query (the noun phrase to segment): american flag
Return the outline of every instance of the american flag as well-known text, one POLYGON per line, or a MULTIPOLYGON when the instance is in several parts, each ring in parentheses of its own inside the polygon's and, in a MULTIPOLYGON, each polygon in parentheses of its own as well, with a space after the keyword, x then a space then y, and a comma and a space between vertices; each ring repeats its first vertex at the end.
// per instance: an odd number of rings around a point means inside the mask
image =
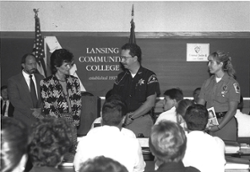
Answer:
POLYGON ((42 36, 40 26, 40 22, 39 18, 37 14, 38 10, 35 10, 34 8, 35 16, 35 37, 33 50, 33 54, 34 54, 37 61, 37 69, 40 73, 42 75, 45 77, 46 77, 46 72, 45 59, 44 44, 44 40, 42 36))

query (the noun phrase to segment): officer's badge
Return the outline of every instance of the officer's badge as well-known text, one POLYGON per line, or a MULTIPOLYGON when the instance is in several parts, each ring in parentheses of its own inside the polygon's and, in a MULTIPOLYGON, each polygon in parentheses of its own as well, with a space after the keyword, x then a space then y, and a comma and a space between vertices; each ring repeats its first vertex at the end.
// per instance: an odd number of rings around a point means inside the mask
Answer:
POLYGON ((236 93, 240 93, 240 88, 238 83, 234 83, 233 85, 236 93))
POLYGON ((141 79, 138 81, 139 86, 140 85, 141 85, 145 84, 145 80, 141 79))
POLYGON ((148 80, 148 84, 155 83, 153 82, 158 82, 158 80, 156 76, 157 75, 151 75, 148 80))
POLYGON ((226 85, 222 87, 222 89, 221 93, 222 97, 226 97, 225 96, 228 91, 228 89, 226 85))

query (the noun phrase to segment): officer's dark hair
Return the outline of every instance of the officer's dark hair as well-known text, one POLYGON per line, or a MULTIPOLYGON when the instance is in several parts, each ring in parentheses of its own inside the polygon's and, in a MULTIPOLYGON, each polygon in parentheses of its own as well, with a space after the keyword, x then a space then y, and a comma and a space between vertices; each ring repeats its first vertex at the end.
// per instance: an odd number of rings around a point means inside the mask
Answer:
POLYGON ((136 44, 131 43, 127 43, 120 48, 123 50, 130 50, 130 53, 129 53, 132 57, 137 56, 139 64, 140 62, 141 64, 141 53, 142 55, 141 48, 136 44))
POLYGON ((50 58, 51 60, 50 65, 52 73, 55 74, 57 71, 56 67, 60 67, 64 62, 72 62, 73 60, 73 54, 69 51, 66 49, 57 49, 59 50, 55 50, 52 54, 50 58))

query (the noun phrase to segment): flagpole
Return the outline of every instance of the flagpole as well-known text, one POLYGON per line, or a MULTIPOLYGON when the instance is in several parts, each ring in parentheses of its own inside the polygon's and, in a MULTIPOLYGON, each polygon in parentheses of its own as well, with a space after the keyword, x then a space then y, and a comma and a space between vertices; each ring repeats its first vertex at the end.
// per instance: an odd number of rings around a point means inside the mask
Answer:
POLYGON ((135 30, 134 17, 134 4, 132 5, 131 18, 131 23, 130 21, 131 25, 130 34, 129 43, 131 43, 136 44, 135 35, 134 28, 135 30))

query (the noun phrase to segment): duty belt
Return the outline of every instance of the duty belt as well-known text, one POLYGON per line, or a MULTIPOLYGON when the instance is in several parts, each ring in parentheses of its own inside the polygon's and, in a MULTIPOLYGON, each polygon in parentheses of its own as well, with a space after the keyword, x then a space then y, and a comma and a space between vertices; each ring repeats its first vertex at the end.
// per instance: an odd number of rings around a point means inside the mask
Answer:
POLYGON ((227 112, 216 112, 216 116, 219 120, 219 118, 223 118, 227 112))

